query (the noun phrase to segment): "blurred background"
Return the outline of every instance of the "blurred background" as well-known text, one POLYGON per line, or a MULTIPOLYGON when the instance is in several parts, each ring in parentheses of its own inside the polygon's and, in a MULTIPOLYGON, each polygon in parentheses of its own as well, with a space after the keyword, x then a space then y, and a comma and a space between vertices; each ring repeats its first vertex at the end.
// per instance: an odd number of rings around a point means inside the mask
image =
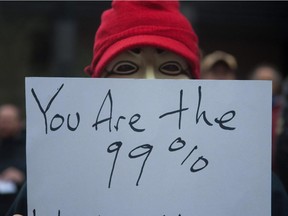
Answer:
MULTIPOLYGON (((35 76, 48 77, 88 77, 82 70, 86 65, 90 64, 92 57, 94 34, 99 25, 101 14, 105 9, 110 8, 111 1, 44 1, 32 1, 28 2, 22 1, 5 1, 0 3, 0 103, 13 103, 25 109, 25 77, 35 76)), ((287 60, 288 40, 288 2, 283 1, 275 2, 258 1, 254 2, 244 1, 215 2, 197 1, 181 1, 181 10, 191 22, 199 38, 200 46, 203 55, 219 49, 234 55, 238 62, 237 74, 240 79, 247 79, 247 75, 258 63, 267 62, 277 65, 284 78, 288 69, 287 60)))
MULTIPOLYGON (((25 77, 89 77, 83 71, 84 67, 90 64, 93 52, 94 35, 99 26, 102 12, 111 7, 111 1, 0 1, 0 186, 2 185, 2 192, 0 187, 0 216, 9 208, 26 178, 25 137, 25 77), (3 190, 3 185, 7 185, 7 180, 16 187, 11 190, 3 190)), ((272 114, 272 171, 278 175, 280 180, 276 182, 276 176, 273 175, 272 200, 272 216, 281 215, 274 212, 287 212, 288 193, 288 78, 287 74, 288 64, 288 1, 220 1, 181 1, 181 11, 190 21, 198 36, 202 58, 202 78, 215 79, 273 79, 272 114), (256 70, 257 66, 263 64, 273 65, 272 68, 262 66, 256 70), (222 52, 213 52, 218 50, 224 51, 230 54, 224 58, 222 52), (211 65, 211 59, 215 62, 211 65), (212 53, 216 55, 208 55, 212 53)))

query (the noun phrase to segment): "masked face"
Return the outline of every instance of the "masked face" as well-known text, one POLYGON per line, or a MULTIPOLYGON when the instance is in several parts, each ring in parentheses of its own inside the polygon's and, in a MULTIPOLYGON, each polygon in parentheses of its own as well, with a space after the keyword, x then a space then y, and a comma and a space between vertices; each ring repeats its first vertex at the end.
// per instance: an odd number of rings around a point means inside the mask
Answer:
POLYGON ((188 64, 185 59, 174 53, 151 47, 142 47, 123 52, 115 58, 109 63, 105 69, 105 71, 102 75, 102 77, 109 78, 131 78, 140 79, 138 78, 147 79, 190 79, 191 77, 188 64))

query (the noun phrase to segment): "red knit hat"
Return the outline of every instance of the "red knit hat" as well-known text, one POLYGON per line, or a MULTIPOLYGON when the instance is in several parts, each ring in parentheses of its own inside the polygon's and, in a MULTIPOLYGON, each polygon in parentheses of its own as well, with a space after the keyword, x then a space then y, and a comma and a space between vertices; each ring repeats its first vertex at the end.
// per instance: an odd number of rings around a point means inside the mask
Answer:
POLYGON ((183 14, 179 13, 179 1, 139 1, 141 0, 126 1, 114 0, 112 3, 112 8, 103 13, 101 19, 101 24, 95 36, 94 51, 93 59, 91 64, 85 68, 85 72, 94 77, 99 77, 107 64, 116 56, 120 53, 127 50, 142 46, 151 46, 171 51, 185 58, 191 66, 191 73, 194 78, 198 79, 200 75, 198 39, 190 23, 183 14))

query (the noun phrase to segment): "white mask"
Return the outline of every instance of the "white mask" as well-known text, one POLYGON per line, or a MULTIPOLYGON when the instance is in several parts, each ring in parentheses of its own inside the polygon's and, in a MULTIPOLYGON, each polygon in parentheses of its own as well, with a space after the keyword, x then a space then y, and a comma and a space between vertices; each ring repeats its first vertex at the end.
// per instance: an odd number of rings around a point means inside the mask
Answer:
POLYGON ((122 78, 163 79, 190 79, 191 77, 190 69, 186 60, 182 57, 174 53, 160 49, 152 47, 142 47, 126 51, 120 54, 111 61, 107 66, 102 74, 102 77, 111 78, 122 78))

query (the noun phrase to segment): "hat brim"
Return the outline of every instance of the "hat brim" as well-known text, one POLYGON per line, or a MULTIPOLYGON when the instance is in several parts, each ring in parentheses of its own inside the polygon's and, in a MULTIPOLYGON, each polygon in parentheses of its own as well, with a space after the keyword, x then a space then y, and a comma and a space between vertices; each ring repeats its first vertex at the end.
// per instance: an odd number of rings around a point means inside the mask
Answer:
POLYGON ((139 35, 133 36, 118 41, 109 47, 104 53, 97 64, 95 71, 91 77, 100 77, 102 72, 109 62, 115 58, 118 54, 124 51, 138 47, 150 46, 163 49, 169 51, 173 52, 185 58, 188 62, 191 67, 191 73, 194 78, 198 79, 200 75, 198 68, 198 64, 199 60, 197 54, 193 53, 190 49, 180 42, 176 40, 169 38, 161 36, 155 35, 139 35))

